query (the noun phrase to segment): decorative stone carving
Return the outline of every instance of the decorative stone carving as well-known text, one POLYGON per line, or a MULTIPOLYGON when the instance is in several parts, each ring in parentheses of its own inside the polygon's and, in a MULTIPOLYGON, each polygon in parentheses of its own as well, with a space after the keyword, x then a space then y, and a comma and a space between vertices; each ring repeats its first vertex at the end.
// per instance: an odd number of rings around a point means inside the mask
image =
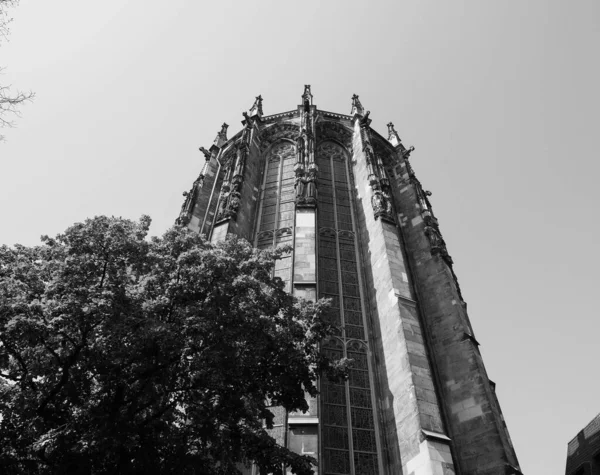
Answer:
POLYGON ((374 189, 373 194, 371 200, 375 218, 382 218, 393 222, 393 210, 391 200, 389 195, 385 193, 380 189, 374 189))
POLYGON ((205 157, 206 161, 209 161, 211 158, 211 152, 205 148, 203 147, 199 147, 199 149, 203 154, 205 157))
POLYGON ((368 112, 359 118, 361 142, 366 162, 368 176, 367 179, 372 191, 371 202, 375 219, 381 219, 391 223, 395 223, 391 194, 390 183, 385 170, 381 157, 375 153, 372 143, 371 137, 369 113, 368 112))
POLYGON ((228 211, 228 206, 227 206, 229 199, 230 192, 228 186, 227 189, 222 189, 220 195, 219 202, 216 215, 216 222, 230 217, 228 211))
POLYGON ((193 210, 199 190, 202 187, 204 179, 204 175, 201 173, 196 180, 195 180, 191 189, 189 192, 184 192, 183 195, 185 198, 180 211, 180 214, 176 221, 176 224, 184 226, 190 222, 192 215, 193 210))
POLYGON ((230 194, 227 209, 228 214, 231 216, 235 216, 239 208, 241 202, 240 200, 241 196, 239 192, 237 191, 232 191, 230 194))
POLYGON ((336 233, 335 229, 327 227, 321 227, 323 228, 319 228, 319 234, 322 236, 330 237, 331 238, 335 238, 336 234, 336 233))
POLYGON ((393 123, 391 122, 390 121, 387 125, 388 129, 388 140, 393 146, 397 146, 401 144, 402 142, 397 132, 394 127, 393 123))
POLYGON ((313 163, 310 167, 307 174, 301 174, 297 173, 295 182, 296 192, 296 204, 300 207, 312 207, 316 206, 317 198, 317 187, 316 183, 318 170, 317 165, 313 163))
POLYGON ((303 105, 300 128, 296 141, 297 149, 296 148, 297 156, 296 163, 294 167, 295 177, 295 199, 297 207, 315 207, 317 202, 317 175, 318 169, 314 161, 314 115, 312 109, 312 95, 310 89, 310 85, 306 85, 302 97, 303 105))
POLYGON ((227 132, 228 124, 224 123, 223 123, 221 127, 221 130, 218 132, 216 137, 214 143, 215 146, 220 147, 226 142, 227 142, 227 132))
POLYGON ((260 133, 259 138, 261 145, 261 149, 264 151, 274 143, 283 138, 290 139, 296 141, 298 134, 298 126, 291 123, 278 123, 265 129, 260 133))
POLYGON ((414 146, 410 146, 408 149, 404 149, 402 152, 403 157, 406 159, 410 158, 411 153, 415 150, 415 148, 414 146))
POLYGON ((352 116, 358 115, 361 116, 364 114, 364 109, 359 99, 358 95, 354 94, 352 97, 352 106, 350 114, 352 116))
POLYGON ((446 245, 444 240, 440 233, 439 228, 437 221, 434 217, 429 215, 425 220, 426 224, 424 232, 428 238, 430 243, 431 251, 432 255, 440 255, 451 266, 453 262, 447 251, 446 245))
MULTIPOLYGON (((375 154, 381 163, 382 167, 394 166, 396 161, 397 153, 393 146, 386 140, 382 138, 379 134, 371 133, 371 141, 375 154)), ((382 169, 383 177, 385 174, 382 169)))
POLYGON ((360 121, 361 126, 369 126, 371 122, 371 121, 370 117, 369 119, 370 111, 368 111, 359 119, 360 121))
POLYGON ((261 119, 263 115, 262 101, 263 101, 261 95, 260 95, 255 98, 255 102, 254 103, 250 109, 248 115, 253 118, 257 116, 260 120, 261 119))
POLYGON ((226 163, 225 177, 223 182, 222 189, 217 212, 217 221, 228 219, 235 219, 241 203, 241 193, 246 161, 249 151, 249 146, 251 131, 254 125, 253 119, 245 112, 242 113, 245 118, 241 139, 237 143, 235 147, 235 160, 228 159, 226 163))
POLYGON ((452 268, 453 261, 447 250, 446 244, 439 228, 438 222, 433 213, 432 207, 428 197, 432 195, 431 191, 424 190, 420 182, 416 177, 407 157, 415 148, 411 147, 407 150, 402 151, 409 176, 410 181, 414 186, 417 199, 421 209, 421 215, 425 223, 425 227, 424 232, 428 239, 432 255, 440 256, 447 264, 452 272, 459 295, 461 295, 459 284, 452 268))
POLYGON ((311 92, 311 86, 309 85, 305 85, 304 87, 304 91, 302 97, 302 101, 304 106, 306 107, 306 104, 311 105, 312 105, 312 102, 313 96, 311 92))
POLYGON ((323 142, 327 140, 334 140, 341 144, 346 150, 350 151, 352 148, 352 139, 353 135, 351 130, 338 123, 325 120, 316 124, 316 134, 319 142, 323 142))

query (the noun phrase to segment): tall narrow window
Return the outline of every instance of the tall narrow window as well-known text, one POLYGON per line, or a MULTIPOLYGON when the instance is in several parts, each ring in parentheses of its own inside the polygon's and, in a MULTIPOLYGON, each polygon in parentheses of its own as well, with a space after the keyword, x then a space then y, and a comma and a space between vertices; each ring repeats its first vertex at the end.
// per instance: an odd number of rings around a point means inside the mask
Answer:
MULTIPOLYGON (((257 248, 265 248, 292 243, 293 235, 292 230, 294 222, 294 172, 293 168, 296 158, 295 145, 287 141, 281 141, 273 146, 268 153, 261 209, 259 230, 256 244, 257 248)), ((275 275, 281 278, 286 284, 286 289, 290 291, 292 259, 290 254, 276 262, 275 275)))
POLYGON ((346 383, 336 384, 326 380, 322 381, 324 473, 329 475, 340 474, 378 474, 377 446, 372 396, 372 377, 369 370, 365 323, 361 298, 356 239, 347 155, 343 148, 334 142, 324 142, 318 146, 316 156, 319 173, 318 227, 319 231, 319 297, 331 298, 334 312, 333 323, 337 328, 337 336, 322 345, 326 354, 334 359, 344 356, 355 360, 346 383))

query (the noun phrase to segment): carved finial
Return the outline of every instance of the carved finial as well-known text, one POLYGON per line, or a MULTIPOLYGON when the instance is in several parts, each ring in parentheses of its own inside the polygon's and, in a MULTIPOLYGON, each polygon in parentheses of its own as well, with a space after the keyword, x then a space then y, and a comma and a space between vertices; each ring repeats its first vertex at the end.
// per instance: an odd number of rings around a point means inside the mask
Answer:
POLYGON ((354 94, 352 97, 352 109, 350 115, 354 116, 357 115, 362 116, 364 113, 364 109, 359 99, 358 95, 354 94))
POLYGON ((223 123, 220 131, 215 139, 214 143, 217 147, 221 147, 227 140, 227 132, 228 124, 224 123, 223 123))
POLYGON ((312 99, 313 97, 311 91, 311 86, 309 85, 305 85, 304 88, 304 92, 302 96, 302 101, 305 106, 307 102, 310 105, 312 105, 312 99))
POLYGON ((387 124, 388 130, 388 140, 393 146, 397 146, 401 144, 401 140, 392 122, 391 122, 387 124))
POLYGON ((263 100, 261 95, 260 95, 255 98, 255 102, 254 103, 249 111, 249 116, 252 117, 258 116, 260 119, 263 116, 262 101, 263 100))
POLYGON ((204 155, 206 160, 209 161, 211 157, 211 155, 210 151, 203 147, 199 147, 199 149, 204 155))

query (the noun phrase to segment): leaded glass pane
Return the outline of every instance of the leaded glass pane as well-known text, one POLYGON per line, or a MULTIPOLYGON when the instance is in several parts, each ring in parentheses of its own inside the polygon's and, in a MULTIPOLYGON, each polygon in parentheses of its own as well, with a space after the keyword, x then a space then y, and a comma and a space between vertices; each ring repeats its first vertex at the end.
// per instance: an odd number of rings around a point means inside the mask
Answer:
POLYGON ((367 371, 363 371, 352 369, 349 372, 349 382, 350 386, 365 388, 370 387, 369 382, 369 376, 367 371))
POLYGON ((350 404, 355 407, 370 408, 372 407, 371 398, 371 393, 370 389, 350 388, 350 404))
POLYGON ((322 396, 325 402, 332 404, 344 405, 346 404, 346 400, 345 385, 341 385, 332 383, 328 383, 322 393, 322 396))
POLYGON ((352 338, 365 339, 365 336, 363 327, 361 326, 346 325, 345 327, 346 333, 346 337, 348 338, 352 338))
POLYGON ((353 369, 366 371, 368 370, 367 355, 363 353, 359 353, 353 352, 348 351, 347 353, 348 357, 354 361, 353 365, 353 369))
POLYGON ((345 297, 344 300, 344 309, 346 310, 357 311, 361 311, 360 299, 359 298, 355 298, 345 297))
POLYGON ((356 273, 350 272, 342 272, 342 281, 346 286, 346 284, 351 285, 358 285, 358 277, 356 273))
POLYGON ((329 475, 330 474, 349 474, 350 472, 349 452, 347 451, 330 449, 325 449, 324 453, 325 469, 325 474, 329 475))
POLYGON ((356 408, 354 406, 351 410, 353 428, 369 429, 373 429, 373 413, 371 409, 356 408))
POLYGON ((354 456, 355 472, 356 475, 373 475, 378 473, 378 465, 377 458, 376 454, 364 453, 359 453, 355 452, 354 456))
POLYGON ((336 271, 335 275, 335 279, 337 279, 337 264, 336 259, 321 257, 319 260, 320 269, 334 270, 336 271))
POLYGON ((348 296, 349 297, 357 297, 357 299, 360 295, 358 286, 354 285, 343 284, 343 293, 344 297, 348 296))
POLYGON ((356 263, 352 261, 342 260, 340 263, 342 271, 345 271, 356 272, 356 263))
POLYGON ((346 406, 341 406, 329 404, 324 404, 324 424, 328 425, 341 426, 347 426, 347 411, 346 406))
POLYGON ((373 430, 352 429, 353 441, 354 449, 367 452, 376 452, 376 447, 375 434, 373 430))
POLYGON ((322 281, 321 284, 321 288, 322 292, 330 293, 334 293, 339 292, 338 282, 334 282, 322 281))
MULTIPOLYGON (((321 279, 336 282, 337 276, 337 266, 333 268, 320 268, 320 270, 319 274, 321 278, 321 279)), ((338 290, 336 289, 335 293, 338 293, 338 290)))
POLYGON ((335 427, 325 426, 323 430, 324 444, 328 447, 339 449, 349 449, 348 436, 348 432, 347 428, 343 427, 335 427))
POLYGON ((362 313, 357 311, 351 311, 345 310, 344 314, 346 323, 352 325, 361 326, 362 328, 363 322, 362 313))
POLYGON ((355 261, 356 259, 355 248, 353 244, 354 243, 340 243, 340 255, 341 259, 343 259, 351 261, 355 261))

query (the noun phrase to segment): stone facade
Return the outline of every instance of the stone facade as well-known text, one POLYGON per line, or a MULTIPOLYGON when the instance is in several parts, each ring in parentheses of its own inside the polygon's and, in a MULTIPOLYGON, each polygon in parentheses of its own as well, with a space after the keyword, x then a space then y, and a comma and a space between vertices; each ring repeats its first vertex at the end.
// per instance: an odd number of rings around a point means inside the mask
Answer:
POLYGON ((600 475, 600 414, 599 414, 568 443, 566 469, 565 475, 600 475))
POLYGON ((208 160, 187 196, 178 221, 216 241, 232 232, 249 240, 258 248, 291 243, 294 252, 278 261, 275 272, 295 295, 306 298, 329 297, 335 310, 336 335, 323 344, 323 351, 332 356, 353 358, 354 366, 345 385, 320 380, 320 395, 307 414, 286 414, 276 409, 275 439, 319 460, 319 474, 502 475, 521 473, 495 392, 484 366, 448 251, 430 202, 409 161, 414 148, 406 148, 390 122, 387 140, 371 128, 369 116, 355 94, 350 115, 321 111, 314 105, 310 86, 305 86, 301 105, 288 112, 263 117, 261 96, 244 115, 243 130, 227 140, 225 123, 210 150, 201 149, 208 160))

